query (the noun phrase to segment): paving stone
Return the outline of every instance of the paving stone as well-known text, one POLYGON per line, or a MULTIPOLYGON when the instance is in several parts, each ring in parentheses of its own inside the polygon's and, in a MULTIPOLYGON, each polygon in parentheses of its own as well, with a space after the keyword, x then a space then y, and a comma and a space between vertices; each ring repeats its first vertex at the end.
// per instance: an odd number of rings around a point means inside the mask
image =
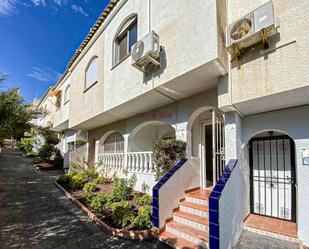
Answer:
POLYGON ((166 249, 170 248, 156 239, 140 242, 117 238, 107 235, 101 230, 70 201, 63 194, 59 189, 55 187, 54 182, 58 178, 58 173, 48 173, 35 170, 31 165, 31 160, 22 157, 21 153, 17 151, 9 149, 4 149, 0 155, 0 248, 7 249, 11 248, 26 249, 100 249, 104 248, 141 249, 166 249))

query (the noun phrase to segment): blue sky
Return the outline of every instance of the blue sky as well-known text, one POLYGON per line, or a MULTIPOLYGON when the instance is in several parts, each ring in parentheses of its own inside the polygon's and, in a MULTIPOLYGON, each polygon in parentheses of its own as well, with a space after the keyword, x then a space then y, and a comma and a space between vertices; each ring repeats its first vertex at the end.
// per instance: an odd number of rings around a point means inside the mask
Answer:
POLYGON ((36 96, 40 98, 43 95, 47 88, 55 83, 65 69, 66 65, 94 23, 109 1, 107 0, 0 0, 0 71, 8 75, 8 79, 5 84, 6 87, 19 87, 22 95, 28 103, 36 96))

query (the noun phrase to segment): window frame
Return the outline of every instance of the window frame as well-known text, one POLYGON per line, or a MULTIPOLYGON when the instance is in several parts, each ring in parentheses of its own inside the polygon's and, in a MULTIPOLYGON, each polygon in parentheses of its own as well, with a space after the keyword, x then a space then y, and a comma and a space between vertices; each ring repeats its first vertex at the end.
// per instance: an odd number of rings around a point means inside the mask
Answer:
POLYGON ((71 87, 70 84, 66 86, 64 93, 64 105, 68 103, 70 101, 71 95, 69 91, 69 99, 67 95, 68 95, 68 90, 72 90, 69 88, 71 87))
POLYGON ((124 61, 131 55, 131 47, 134 45, 130 46, 129 47, 130 41, 130 32, 131 34, 134 26, 136 29, 136 40, 134 44, 138 41, 138 18, 137 14, 133 14, 135 15, 128 17, 125 22, 123 22, 117 32, 113 42, 113 64, 112 69, 123 62, 124 61), (127 39, 126 44, 126 55, 124 55, 121 59, 120 56, 120 52, 119 54, 120 49, 119 45, 121 40, 126 38, 127 39))
POLYGON ((115 131, 117 132, 112 132, 112 133, 108 135, 102 144, 103 150, 103 154, 113 154, 124 153, 124 137, 122 133, 115 131), (114 147, 113 150, 106 150, 106 145, 111 145, 114 147), (111 143, 107 143, 109 139, 113 140, 115 142, 111 143), (118 147, 121 147, 122 149, 123 150, 118 150, 118 147))
POLYGON ((99 74, 99 57, 96 55, 92 57, 91 58, 89 61, 85 71, 84 90, 84 92, 85 92, 98 82, 99 74), (95 81, 88 85, 87 84, 87 74, 90 67, 95 60, 97 60, 98 65, 97 68, 97 76, 95 81))

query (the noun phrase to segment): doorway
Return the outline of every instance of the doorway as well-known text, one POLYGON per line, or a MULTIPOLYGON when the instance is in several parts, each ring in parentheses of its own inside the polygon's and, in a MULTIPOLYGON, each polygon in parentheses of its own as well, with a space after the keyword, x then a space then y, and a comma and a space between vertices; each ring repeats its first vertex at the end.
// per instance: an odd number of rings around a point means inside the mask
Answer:
POLYGON ((250 199, 251 213, 273 217, 291 221, 296 221, 296 191, 295 154, 294 141, 289 136, 280 134, 272 136, 260 136, 252 138, 250 142, 250 174, 251 190, 250 199))
POLYGON ((224 135, 224 115, 214 110, 211 110, 211 117, 207 120, 201 121, 201 139, 202 143, 201 150, 201 188, 210 188, 214 187, 219 178, 223 172, 225 164, 225 158, 224 135))

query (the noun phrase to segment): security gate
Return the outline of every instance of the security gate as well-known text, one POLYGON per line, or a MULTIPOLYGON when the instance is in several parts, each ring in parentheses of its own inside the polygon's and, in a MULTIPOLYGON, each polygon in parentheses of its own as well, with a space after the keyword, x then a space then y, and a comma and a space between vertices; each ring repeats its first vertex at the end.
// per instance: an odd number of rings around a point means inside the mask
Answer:
POLYGON ((251 212, 254 213, 278 218, 295 221, 296 217, 296 199, 295 165, 294 142, 287 136, 278 136, 274 137, 255 138, 251 140, 250 145, 251 192, 251 212))

